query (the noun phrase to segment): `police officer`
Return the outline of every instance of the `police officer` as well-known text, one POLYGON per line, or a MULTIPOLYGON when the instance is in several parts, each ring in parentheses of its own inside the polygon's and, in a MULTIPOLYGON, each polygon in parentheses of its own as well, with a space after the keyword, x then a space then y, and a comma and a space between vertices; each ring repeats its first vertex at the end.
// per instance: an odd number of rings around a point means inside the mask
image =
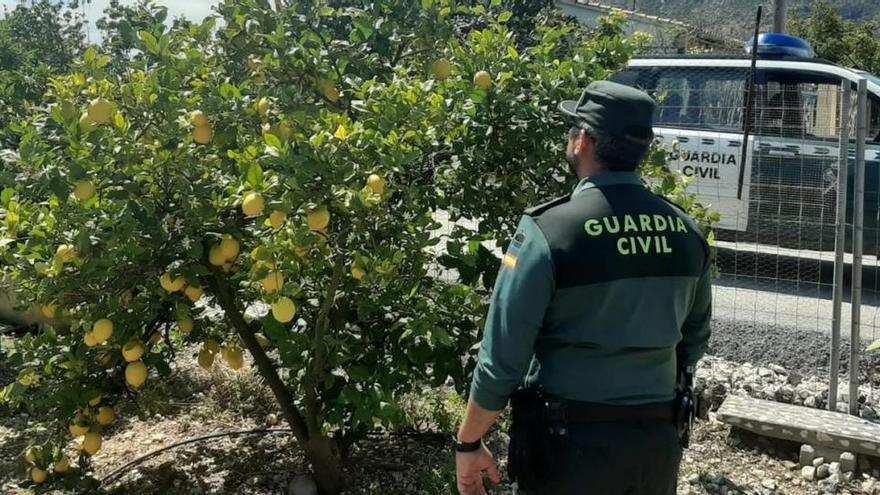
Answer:
POLYGON ((510 432, 509 471, 520 493, 532 495, 555 494, 635 495, 675 493, 682 448, 680 429, 687 402, 680 395, 679 373, 692 368, 705 351, 710 332, 711 286, 709 247, 697 226, 682 210, 646 189, 636 171, 652 143, 655 102, 644 92, 608 81, 590 83, 578 101, 563 101, 559 108, 573 123, 568 135, 567 162, 580 181, 573 194, 532 209, 524 215, 503 259, 493 295, 466 414, 455 440, 458 491, 465 495, 484 493, 483 473, 496 483, 501 480, 492 454, 481 441, 510 399, 513 419, 510 432))

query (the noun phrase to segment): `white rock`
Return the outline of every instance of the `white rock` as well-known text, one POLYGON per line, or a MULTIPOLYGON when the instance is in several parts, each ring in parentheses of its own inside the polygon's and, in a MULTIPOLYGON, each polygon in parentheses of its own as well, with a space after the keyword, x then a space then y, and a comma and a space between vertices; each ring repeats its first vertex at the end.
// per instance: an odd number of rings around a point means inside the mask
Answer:
POLYGON ((317 495, 318 491, 315 483, 311 476, 307 475, 298 475, 292 479, 288 487, 288 495, 317 495))
POLYGON ((802 468, 801 473, 803 478, 808 481, 815 481, 816 468, 812 466, 806 466, 802 468))

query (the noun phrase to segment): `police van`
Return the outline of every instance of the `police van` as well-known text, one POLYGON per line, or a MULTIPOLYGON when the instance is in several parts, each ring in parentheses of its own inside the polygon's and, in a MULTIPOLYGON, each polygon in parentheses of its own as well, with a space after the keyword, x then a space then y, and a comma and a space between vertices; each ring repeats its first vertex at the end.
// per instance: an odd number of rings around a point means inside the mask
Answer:
POLYGON ((868 78, 868 120, 865 193, 865 253, 875 253, 878 245, 878 217, 880 213, 880 78, 816 58, 813 50, 805 40, 780 34, 759 35, 749 144, 743 158, 744 119, 751 62, 749 52, 739 56, 658 56, 632 59, 614 80, 644 90, 660 102, 655 119, 655 134, 662 143, 675 144, 670 167, 692 178, 691 191, 696 192, 701 203, 720 213, 719 238, 794 248, 826 251, 833 250, 843 82, 852 87, 851 112, 843 118, 850 130, 849 194, 848 219, 852 214, 852 179, 854 171, 855 85, 858 78, 868 78))

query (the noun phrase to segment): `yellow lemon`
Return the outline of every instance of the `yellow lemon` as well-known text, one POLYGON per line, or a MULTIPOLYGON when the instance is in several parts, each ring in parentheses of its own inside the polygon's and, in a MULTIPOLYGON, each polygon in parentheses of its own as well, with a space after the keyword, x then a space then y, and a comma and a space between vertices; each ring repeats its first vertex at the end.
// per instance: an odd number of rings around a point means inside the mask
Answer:
POLYGON ((196 110, 190 113, 190 120, 191 124, 195 127, 205 127, 210 126, 210 122, 207 116, 202 110, 196 110))
POLYGON ((261 194, 252 192, 246 195, 241 206, 243 213, 248 217, 255 217, 262 214, 265 206, 265 201, 261 194))
POLYGON ((193 127, 192 133, 193 141, 199 144, 204 145, 208 144, 212 141, 214 136, 214 132, 211 126, 201 126, 199 127, 193 127))
POLYGON ((96 189, 94 185, 91 181, 87 180, 81 180, 76 183, 74 189, 74 195, 77 200, 82 201, 87 201, 94 197, 96 193, 96 189))
POLYGON ((87 112, 89 118, 96 123, 100 125, 106 123, 110 118, 113 108, 113 104, 109 101, 103 98, 96 98, 90 102, 87 112))
POLYGON ((87 425, 83 425, 74 423, 69 426, 69 431, 73 437, 79 437, 84 435, 89 432, 89 428, 87 425))
POLYGON ((102 397, 99 393, 89 400, 88 404, 91 406, 97 406, 101 401, 102 397))
POLYGON ((287 297, 282 297, 272 305, 272 309, 271 309, 273 317, 278 321, 282 323, 290 322, 296 314, 297 308, 293 300, 287 297))
POLYGON ((485 90, 488 90, 493 84, 491 75, 485 71, 480 71, 475 74, 474 79, 474 83, 477 88, 485 90))
POLYGON ((385 188, 385 183, 384 179, 380 176, 376 174, 371 174, 367 180, 367 185, 372 191, 380 196, 384 194, 385 188))
POLYGON ((449 77, 451 73, 452 66, 450 61, 446 59, 439 59, 434 61, 431 65, 431 71, 435 78, 439 80, 443 80, 449 77))
POLYGON ((126 362, 131 362, 138 361, 142 357, 145 352, 145 348, 143 344, 137 341, 133 341, 124 345, 122 349, 122 354, 126 362))
POLYGON ((220 349, 219 345, 216 341, 212 340, 207 340, 204 344, 204 349, 213 354, 215 354, 219 353, 220 349))
POLYGON ((35 484, 41 484, 45 482, 48 478, 48 474, 46 471, 36 467, 31 468, 31 478, 35 484))
POLYGON ((25 458, 26 462, 30 464, 34 464, 36 460, 36 448, 32 447, 26 450, 25 454, 25 458))
POLYGON ((157 332, 152 335, 149 340, 148 343, 150 347, 155 346, 161 340, 162 336, 161 332, 157 332))
POLYGON ((86 433, 83 439, 81 446, 82 451, 91 456, 96 454, 100 449, 102 445, 102 438, 100 433, 95 431, 91 431, 86 433))
POLYGON ((194 325, 194 321, 190 318, 183 318, 178 321, 178 327, 181 332, 185 334, 189 334, 193 329, 194 325))
POLYGON ((99 408, 98 412, 95 417, 97 423, 103 426, 108 426, 112 424, 115 419, 115 413, 112 407, 108 406, 103 406, 99 408))
POLYGON ((98 128, 98 123, 91 119, 88 114, 83 114, 80 118, 78 123, 80 131, 84 133, 88 133, 93 131, 98 128))
POLYGON ((111 337, 113 332, 113 323, 109 319, 103 318, 95 322, 92 328, 92 332, 93 336, 98 343, 103 343, 111 337))
POLYGON ((262 348, 266 348, 270 346, 270 341, 268 338, 261 334, 258 333, 254 335, 258 343, 262 348))
POLYGON ((174 278, 171 277, 171 274, 167 272, 160 277, 160 284, 163 289, 170 293, 176 292, 184 288, 185 284, 185 279, 181 276, 174 278))
POLYGON ((235 238, 231 237, 224 237, 220 244, 220 249, 221 253, 227 261, 236 258, 240 251, 240 244, 235 238))
POLYGON ((258 101, 257 108, 259 113, 263 119, 267 117, 270 110, 270 102, 268 98, 264 97, 258 101))
POLYGON ((362 269, 358 267, 353 267, 351 271, 351 276, 356 280, 361 280, 366 274, 366 272, 362 269))
POLYGON ((70 466, 70 462, 69 458, 65 454, 61 454, 61 456, 58 461, 55 462, 54 467, 54 471, 58 473, 64 473, 68 471, 70 466))
POLYGON ((54 465, 54 471, 58 473, 63 473, 68 471, 70 466, 70 462, 68 457, 63 453, 60 458, 54 465))
POLYGON ((328 226, 330 222, 330 213, 325 206, 321 206, 310 212, 307 216, 307 221, 309 229, 313 231, 324 231, 328 226))
POLYGON ((207 349, 208 348, 204 348, 199 351, 197 360, 199 365, 203 368, 207 370, 211 368, 213 364, 214 360, 214 353, 207 349))
POLYGON ((89 347, 93 347, 99 344, 99 343, 95 337, 91 332, 85 334, 83 339, 85 344, 89 347))
POLYGON ((282 273, 278 271, 271 271, 262 281, 262 286, 265 292, 270 294, 278 292, 283 288, 284 278, 282 273))
POLYGON ((211 265, 220 267, 226 263, 226 259, 223 255, 219 244, 218 244, 211 247, 209 251, 209 261, 211 265))
POLYGON ((204 290, 200 287, 188 286, 184 292, 185 296, 192 302, 196 302, 203 296, 204 290))
POLYGON ((56 314, 57 309, 57 305, 53 304, 46 304, 41 306, 41 312, 44 317, 48 319, 54 319, 56 314))
POLYGON ((277 230, 282 228, 286 220, 287 216, 286 212, 279 210, 274 210, 269 216, 269 220, 270 224, 273 228, 277 230))
POLYGON ((66 263, 74 261, 77 257, 77 253, 74 247, 70 245, 65 244, 57 246, 59 247, 56 250, 56 255, 62 262, 66 263))
POLYGON ((340 94, 334 83, 331 80, 323 79, 318 82, 318 88, 324 97, 328 100, 334 103, 339 102, 340 94))
POLYGON ((223 349, 222 356, 227 365, 234 370, 240 369, 243 365, 243 355, 242 351, 237 345, 231 345, 227 346, 223 349))
POLYGON ((130 362, 126 367, 125 374, 126 382, 134 389, 140 388, 145 382, 147 378, 148 370, 145 364, 141 361, 130 362))

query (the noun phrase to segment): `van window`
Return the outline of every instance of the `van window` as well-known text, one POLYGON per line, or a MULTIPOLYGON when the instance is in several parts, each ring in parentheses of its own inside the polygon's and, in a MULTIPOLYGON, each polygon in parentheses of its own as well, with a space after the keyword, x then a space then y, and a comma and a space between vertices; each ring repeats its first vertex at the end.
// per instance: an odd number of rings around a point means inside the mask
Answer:
POLYGON ((644 90, 657 100, 659 104, 655 119, 656 125, 661 126, 730 132, 741 132, 747 71, 739 68, 663 67, 651 68, 629 69, 618 74, 614 79, 618 82, 644 90))
POLYGON ((799 71, 759 70, 756 88, 755 111, 755 133, 759 135, 794 138, 823 139, 836 139, 839 134, 839 118, 840 80, 829 76, 799 71))

